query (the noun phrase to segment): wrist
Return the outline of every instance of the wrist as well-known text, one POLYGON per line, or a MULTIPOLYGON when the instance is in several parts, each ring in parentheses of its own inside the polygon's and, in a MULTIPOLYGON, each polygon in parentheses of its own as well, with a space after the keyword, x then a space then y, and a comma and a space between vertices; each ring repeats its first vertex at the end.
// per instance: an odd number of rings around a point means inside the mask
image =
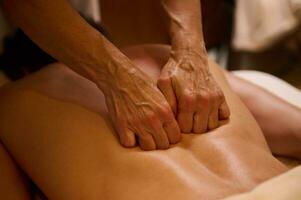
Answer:
POLYGON ((176 60, 180 60, 187 57, 197 57, 204 61, 207 61, 207 53, 204 42, 203 44, 202 42, 201 44, 192 46, 180 46, 182 47, 177 46, 176 48, 172 47, 171 52, 171 57, 172 57, 176 60))
POLYGON ((183 53, 192 51, 200 53, 204 55, 204 54, 208 54, 207 53, 204 40, 201 37, 197 36, 192 36, 189 35, 185 36, 174 36, 172 39, 171 46, 171 50, 174 52, 179 52, 179 53, 183 52, 183 53))
POLYGON ((179 49, 188 48, 197 48, 201 46, 204 46, 205 43, 203 37, 201 33, 196 33, 195 31, 191 30, 178 30, 174 33, 171 33, 171 46, 175 49, 181 48, 179 49))
POLYGON ((104 61, 101 67, 102 67, 106 68, 102 74, 98 73, 97 73, 95 77, 95 81, 100 89, 105 93, 108 91, 113 90, 117 90, 121 87, 128 84, 126 82, 134 78, 128 76, 134 76, 137 74, 137 70, 127 58, 123 55, 116 55, 114 56, 109 58, 104 61))
POLYGON ((97 84, 99 88, 114 87, 115 79, 120 79, 127 73, 136 67, 131 63, 130 59, 126 57, 123 53, 105 38, 101 36, 100 40, 97 40, 98 47, 93 49, 93 54, 89 60, 89 63, 85 62, 83 67, 88 71, 89 75, 89 79, 97 84))
POLYGON ((138 85, 143 85, 147 80, 150 84, 152 80, 148 80, 148 76, 144 74, 141 70, 134 65, 130 59, 120 52, 119 54, 113 55, 107 61, 104 65, 105 65, 106 70, 104 75, 97 76, 97 78, 96 82, 99 88, 106 94, 106 93, 110 93, 116 91, 128 91, 132 89, 133 89, 132 93, 136 90, 129 86, 138 85))

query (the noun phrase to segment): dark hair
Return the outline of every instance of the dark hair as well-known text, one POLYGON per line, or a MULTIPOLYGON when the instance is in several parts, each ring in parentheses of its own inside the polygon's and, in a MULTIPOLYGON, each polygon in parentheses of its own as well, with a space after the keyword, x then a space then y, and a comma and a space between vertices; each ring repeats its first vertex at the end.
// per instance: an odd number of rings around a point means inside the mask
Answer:
MULTIPOLYGON (((0 55, 0 69, 12 80, 16 80, 21 78, 27 75, 40 69, 46 65, 57 62, 57 60, 45 52, 41 49, 32 41, 29 38, 21 29, 17 29, 13 36, 4 39, 4 51, 2 55, 0 55)), ((103 26, 99 24, 88 18, 85 18, 88 23, 100 32, 109 39, 109 37, 103 26)))

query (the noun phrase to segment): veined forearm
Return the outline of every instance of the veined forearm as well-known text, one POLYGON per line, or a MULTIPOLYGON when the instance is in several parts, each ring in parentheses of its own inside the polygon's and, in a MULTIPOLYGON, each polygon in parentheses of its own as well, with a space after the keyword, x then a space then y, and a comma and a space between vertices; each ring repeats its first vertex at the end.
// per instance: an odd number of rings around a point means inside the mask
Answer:
POLYGON ((201 19, 201 9, 200 0, 161 0, 162 5, 168 16, 168 21, 171 39, 171 43, 173 50, 179 50, 187 48, 196 48, 200 44, 204 43, 202 30, 201 19))
POLYGON ((147 150, 164 149, 168 148, 170 144, 176 144, 181 138, 181 134, 173 114, 168 104, 153 80, 139 69, 135 67, 130 60, 100 34, 86 23, 71 7, 66 0, 6 0, 6 4, 15 20, 29 36, 45 50, 59 60, 66 64, 75 71, 93 81, 103 92, 106 99, 106 104, 112 121, 121 142, 126 147, 132 147, 136 145, 136 137, 142 149, 147 150))
POLYGON ((5 5, 12 18, 24 31, 25 33, 43 49, 58 60, 64 63, 81 75, 93 81, 96 79, 100 80, 110 77, 112 62, 116 61, 121 62, 125 57, 108 41, 96 30, 87 23, 81 17, 71 6, 66 0, 53 0, 49 1, 43 0, 13 0, 6 0, 5 5))

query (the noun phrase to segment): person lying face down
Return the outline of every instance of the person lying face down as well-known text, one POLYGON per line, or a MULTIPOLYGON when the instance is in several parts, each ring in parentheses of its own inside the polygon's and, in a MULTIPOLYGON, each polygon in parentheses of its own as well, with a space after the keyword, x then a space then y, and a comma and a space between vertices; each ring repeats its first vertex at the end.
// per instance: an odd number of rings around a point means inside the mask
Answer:
MULTIPOLYGON (((91 199, 166 199, 181 200, 220 199, 238 193, 250 190, 258 184, 287 170, 285 166, 273 157, 258 125, 246 107, 230 88, 222 72, 214 62, 209 63, 211 73, 222 89, 229 104, 231 115, 229 120, 219 122, 221 126, 205 134, 182 134, 182 141, 167 150, 162 150, 145 152, 137 147, 128 149, 123 148, 118 141, 116 134, 108 117, 104 97, 93 83, 79 76, 60 63, 54 63, 29 76, 8 85, 1 90, 0 107, 0 127, 1 151, 4 156, 0 157, 0 167, 11 173, 5 173, 0 183, 11 190, 0 191, 1 199, 13 194, 25 199, 30 195, 27 185, 27 180, 31 179, 49 199, 91 199), (16 164, 24 171, 24 175, 17 170, 16 164), (19 184, 9 184, 14 182, 19 184)), ((155 81, 158 77, 160 68, 166 62, 169 52, 169 47, 158 45, 151 45, 128 49, 124 51, 132 60, 138 66, 155 81)))

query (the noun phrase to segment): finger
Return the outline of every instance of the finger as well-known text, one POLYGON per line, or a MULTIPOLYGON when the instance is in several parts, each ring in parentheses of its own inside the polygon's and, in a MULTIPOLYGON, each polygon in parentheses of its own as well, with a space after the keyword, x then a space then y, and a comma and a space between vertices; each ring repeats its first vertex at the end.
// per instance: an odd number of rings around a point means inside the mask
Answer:
POLYGON ((118 123, 117 122, 116 127, 118 134, 120 142, 122 146, 130 148, 130 147, 134 147, 136 144, 135 134, 130 130, 127 127, 125 123, 118 123))
POLYGON ((229 118, 230 114, 230 110, 225 100, 220 106, 219 109, 219 119, 221 120, 225 120, 229 118))
POLYGON ((193 123, 193 113, 191 112, 180 112, 177 117, 177 119, 180 129, 183 133, 190 133, 192 131, 193 123))
POLYGON ((176 116, 177 110, 177 103, 176 98, 173 87, 172 88, 172 83, 171 79, 166 76, 161 76, 158 80, 158 84, 157 82, 158 87, 162 93, 172 109, 173 112, 176 116))
POLYGON ((203 91, 202 93, 198 95, 197 111, 194 113, 193 132, 196 133, 203 133, 207 132, 207 129, 209 114, 211 102, 210 101, 209 95, 207 92, 203 91))
POLYGON ((177 122, 174 119, 173 121, 164 123, 163 126, 164 129, 167 134, 168 138, 170 144, 175 144, 179 142, 180 142, 181 138, 181 134, 180 129, 177 122))
POLYGON ((207 131, 208 117, 208 111, 205 110, 205 107, 204 110, 199 111, 194 114, 193 131, 195 133, 205 133, 207 131))
POLYGON ((218 127, 218 110, 216 107, 212 109, 209 115, 208 124, 208 129, 210 130, 214 129, 218 127))
POLYGON ((183 90, 185 91, 178 93, 182 95, 179 95, 178 97, 179 101, 178 106, 178 111, 177 120, 180 128, 183 133, 191 133, 193 126, 193 115, 195 110, 196 104, 196 97, 188 90, 183 90))
POLYGON ((136 146, 136 140, 134 132, 130 131, 132 130, 127 129, 125 132, 124 137, 125 137, 123 146, 125 147, 129 147, 128 148, 136 146))
POLYGON ((141 133, 137 133, 138 137, 139 145, 141 149, 147 151, 154 150, 156 149, 156 145, 152 135, 148 133, 143 133, 139 132, 141 133))
POLYGON ((157 124, 159 125, 155 125, 153 129, 152 133, 151 133, 155 141, 157 149, 167 149, 169 146, 169 142, 168 137, 163 128, 161 125, 162 124, 157 124))

